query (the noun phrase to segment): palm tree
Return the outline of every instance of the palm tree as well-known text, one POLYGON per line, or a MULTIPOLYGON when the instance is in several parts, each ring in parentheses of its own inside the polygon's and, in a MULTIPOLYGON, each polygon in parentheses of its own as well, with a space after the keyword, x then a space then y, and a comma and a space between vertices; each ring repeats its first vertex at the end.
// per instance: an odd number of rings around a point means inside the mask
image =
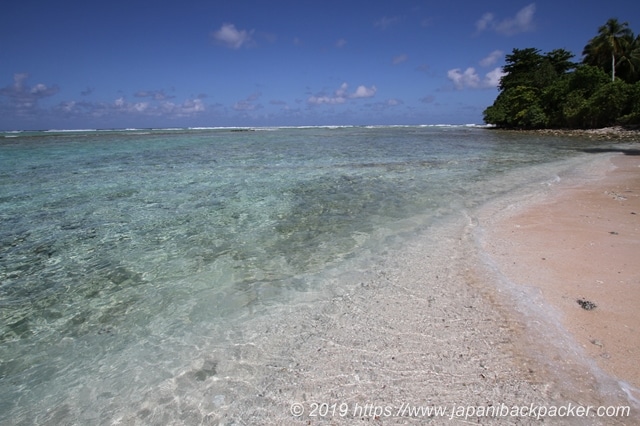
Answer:
POLYGON ((617 66, 619 71, 619 75, 628 83, 634 83, 640 79, 640 35, 635 38, 629 36, 629 40, 625 44, 625 49, 619 58, 618 57, 617 66))
POLYGON ((605 25, 601 26, 598 31, 598 35, 590 40, 583 50, 584 57, 583 62, 587 64, 601 67, 607 69, 608 57, 611 61, 611 69, 612 81, 615 81, 616 60, 626 49, 628 42, 633 40, 633 34, 627 22, 620 23, 616 18, 610 18, 605 25))

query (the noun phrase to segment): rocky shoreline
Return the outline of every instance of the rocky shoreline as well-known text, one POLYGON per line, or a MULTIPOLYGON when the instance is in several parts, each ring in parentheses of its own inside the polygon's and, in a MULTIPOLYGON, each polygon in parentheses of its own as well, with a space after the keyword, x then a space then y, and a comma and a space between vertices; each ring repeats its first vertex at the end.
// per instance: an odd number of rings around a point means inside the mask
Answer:
POLYGON ((501 131, 507 131, 555 136, 579 137, 597 140, 633 141, 640 142, 640 127, 629 127, 615 126, 613 127, 609 127, 597 129, 547 129, 525 130, 521 130, 494 128, 493 129, 501 131))

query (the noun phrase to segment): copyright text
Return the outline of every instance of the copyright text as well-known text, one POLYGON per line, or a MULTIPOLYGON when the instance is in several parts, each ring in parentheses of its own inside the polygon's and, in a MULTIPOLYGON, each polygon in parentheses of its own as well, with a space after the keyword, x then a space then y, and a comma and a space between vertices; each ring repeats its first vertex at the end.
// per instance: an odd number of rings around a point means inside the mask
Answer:
POLYGON ((344 417, 367 418, 402 417, 442 417, 450 420, 491 417, 495 418, 506 417, 523 417, 534 418, 538 420, 548 417, 628 417, 632 414, 629 406, 586 406, 569 403, 565 405, 508 405, 503 403, 492 405, 469 406, 459 405, 423 405, 404 403, 397 406, 385 405, 378 405, 370 403, 318 403, 314 402, 305 404, 297 403, 290 404, 290 412, 295 417, 344 417))

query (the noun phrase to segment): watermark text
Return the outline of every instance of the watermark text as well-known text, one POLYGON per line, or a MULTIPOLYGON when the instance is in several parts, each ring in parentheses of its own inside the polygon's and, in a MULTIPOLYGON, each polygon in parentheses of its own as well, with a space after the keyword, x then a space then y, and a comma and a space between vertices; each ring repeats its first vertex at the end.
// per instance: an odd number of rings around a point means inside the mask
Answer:
POLYGON ((508 405, 503 403, 487 405, 424 405, 408 403, 402 403, 396 406, 371 403, 344 402, 326 403, 311 402, 306 404, 298 403, 291 404, 290 411, 294 417, 331 417, 376 418, 402 417, 423 418, 439 417, 451 420, 457 419, 494 418, 534 418, 538 420, 545 418, 584 417, 628 417, 632 414, 630 406, 587 406, 570 403, 563 405, 508 405))

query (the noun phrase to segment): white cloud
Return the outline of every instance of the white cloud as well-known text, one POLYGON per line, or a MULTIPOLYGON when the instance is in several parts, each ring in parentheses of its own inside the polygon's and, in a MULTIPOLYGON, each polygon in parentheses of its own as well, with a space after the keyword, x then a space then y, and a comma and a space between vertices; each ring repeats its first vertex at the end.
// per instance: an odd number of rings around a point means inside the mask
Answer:
POLYGON ((462 73, 460 68, 452 69, 448 71, 447 76, 454 84, 457 89, 462 89, 465 87, 477 88, 480 83, 480 79, 474 67, 469 67, 462 73))
POLYGON ((123 95, 110 102, 63 101, 54 107, 54 111, 66 118, 85 119, 100 119, 125 115, 130 118, 141 119, 152 117, 161 117, 164 119, 172 119, 198 116, 207 109, 202 99, 187 99, 181 103, 175 103, 165 100, 160 100, 148 95, 149 100, 140 102, 129 102, 123 95))
POLYGON ((501 67, 498 67, 486 74, 485 79, 485 83, 487 87, 498 87, 500 83, 500 79, 507 73, 504 73, 501 67))
POLYGON ((502 57, 503 53, 501 50, 494 50, 494 51, 490 53, 487 57, 483 58, 479 63, 482 67, 487 67, 492 65, 496 63, 498 59, 502 57))
POLYGON ((47 90, 47 86, 41 83, 39 83, 32 87, 30 93, 33 94, 45 93, 47 90))
POLYGON ((459 68, 449 70, 447 76, 453 83, 457 90, 461 90, 465 88, 471 88, 475 89, 480 88, 484 88, 497 87, 501 78, 504 74, 500 66, 487 73, 482 79, 474 67, 468 67, 464 72, 459 68))
POLYGON ((491 29, 498 33, 509 36, 524 32, 532 31, 535 27, 533 20, 536 9, 535 3, 532 3, 519 10, 515 16, 515 17, 503 19, 502 21, 498 21, 495 17, 493 13, 485 13, 476 23, 476 28, 478 33, 486 30, 491 29))
POLYGON ((238 49, 244 45, 245 46, 249 45, 253 42, 251 36, 253 31, 240 30, 236 29, 235 25, 224 23, 220 29, 212 33, 212 36, 215 41, 229 48, 238 49))
POLYGON ((22 91, 25 82, 29 75, 26 73, 15 73, 14 76, 14 87, 16 91, 22 91))
POLYGON ((405 62, 408 60, 408 55, 404 54, 400 54, 402 55, 395 56, 392 60, 392 63, 395 65, 405 62))
POLYGON ((342 97, 319 96, 318 96, 310 96, 307 101, 308 103, 313 105, 332 104, 341 104, 346 102, 346 99, 342 97))
POLYGON ((175 104, 171 102, 161 102, 159 106, 150 110, 148 115, 160 115, 162 114, 175 117, 183 117, 192 116, 205 111, 205 103, 200 99, 187 99, 181 104, 175 104))
POLYGON ((342 38, 338 40, 337 40, 335 44, 337 48, 341 48, 345 46, 347 43, 348 42, 344 39, 342 38))
POLYGON ((188 99, 182 104, 181 108, 181 112, 187 114, 197 113, 205 111, 205 107, 204 102, 200 99, 188 99))
POLYGON ((351 98, 366 98, 373 97, 378 89, 374 86, 368 88, 362 85, 358 86, 358 87, 354 93, 349 96, 351 98))
POLYGON ((336 97, 341 98, 345 96, 347 92, 348 86, 346 82, 344 82, 340 87, 340 88, 335 91, 335 93, 336 97))
POLYGON ((144 112, 149 107, 149 103, 147 102, 141 102, 133 104, 132 108, 137 112, 144 112))
POLYGON ((506 35, 512 35, 517 33, 530 31, 534 28, 533 19, 535 13, 536 7, 534 3, 532 3, 519 11, 514 18, 505 19, 496 26, 496 31, 506 35))
POLYGON ((348 85, 345 81, 339 88, 335 90, 333 96, 322 94, 311 96, 307 99, 307 103, 314 105, 329 104, 333 105, 338 104, 343 104, 349 99, 369 98, 374 96, 377 90, 376 86, 367 87, 363 85, 358 86, 354 92, 350 94, 348 92, 348 85))
POLYGON ((485 13, 476 23, 476 28, 478 32, 480 32, 486 30, 494 21, 494 15, 491 13, 485 13))
MULTIPOLYGON (((94 114, 98 112, 102 115, 109 111, 133 114, 140 114, 148 116, 158 116, 163 115, 177 117, 184 117, 205 111, 205 105, 201 99, 187 99, 181 104, 177 104, 163 100, 156 102, 138 102, 134 103, 128 102, 124 97, 120 97, 115 100, 111 106, 98 103, 92 104, 86 103, 81 106, 93 110, 94 114)), ((68 111, 76 105, 68 103, 62 108, 68 111)))

